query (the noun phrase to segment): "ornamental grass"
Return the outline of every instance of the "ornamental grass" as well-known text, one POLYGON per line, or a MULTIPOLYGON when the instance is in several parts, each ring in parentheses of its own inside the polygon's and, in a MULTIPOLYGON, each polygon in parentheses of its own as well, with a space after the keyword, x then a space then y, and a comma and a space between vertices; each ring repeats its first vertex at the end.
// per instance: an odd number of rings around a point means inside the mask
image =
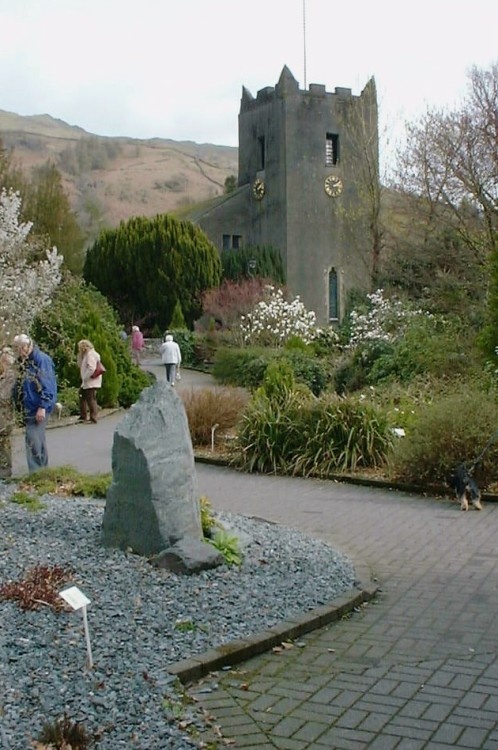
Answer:
POLYGON ((240 463, 243 470, 270 473, 284 473, 299 476, 313 476, 326 477, 336 473, 380 466, 385 463, 393 442, 393 433, 386 413, 381 409, 356 397, 342 397, 334 394, 315 399, 301 390, 288 389, 285 398, 269 398, 263 391, 255 397, 244 414, 238 436, 238 444, 241 450, 240 463))

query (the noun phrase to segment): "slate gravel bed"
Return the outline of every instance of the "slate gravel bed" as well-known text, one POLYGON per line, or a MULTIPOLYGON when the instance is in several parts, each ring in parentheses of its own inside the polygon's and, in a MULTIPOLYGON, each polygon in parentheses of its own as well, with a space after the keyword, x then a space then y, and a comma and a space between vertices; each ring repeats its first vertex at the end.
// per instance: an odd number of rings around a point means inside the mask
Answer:
POLYGON ((288 529, 258 520, 223 513, 217 517, 240 537, 246 553, 241 568, 225 566, 187 578, 152 568, 144 558, 121 551, 101 547, 100 536, 104 501, 43 496, 44 509, 34 512, 8 500, 16 486, 0 482, 0 585, 21 579, 36 565, 57 565, 73 571, 68 586, 76 586, 89 598, 88 621, 94 664, 92 671, 86 667, 87 652, 81 611, 57 611, 42 604, 37 611, 23 610, 13 601, 0 599, 0 749, 26 750, 39 735, 42 726, 65 715, 75 722, 81 722, 89 733, 98 735, 98 750, 166 750, 182 750, 201 746, 191 732, 203 732, 204 722, 195 709, 181 704, 181 691, 166 669, 169 664, 254 633, 330 601, 355 586, 354 568, 348 559, 324 543, 288 529), (189 728, 179 727, 178 715, 186 719, 189 728))

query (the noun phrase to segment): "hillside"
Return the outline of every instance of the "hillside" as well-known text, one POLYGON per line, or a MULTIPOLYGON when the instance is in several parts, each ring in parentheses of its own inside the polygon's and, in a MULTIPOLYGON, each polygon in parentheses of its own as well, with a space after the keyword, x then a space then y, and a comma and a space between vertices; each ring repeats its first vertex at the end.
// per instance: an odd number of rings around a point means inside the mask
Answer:
POLYGON ((123 137, 115 138, 98 136, 47 115, 23 116, 0 110, 0 138, 7 149, 12 150, 14 160, 26 173, 49 160, 55 163, 62 176, 66 191, 83 227, 93 235, 98 227, 112 227, 134 215, 152 216, 196 204, 222 194, 226 177, 238 174, 238 150, 232 147, 176 141, 158 138, 145 140, 123 137))

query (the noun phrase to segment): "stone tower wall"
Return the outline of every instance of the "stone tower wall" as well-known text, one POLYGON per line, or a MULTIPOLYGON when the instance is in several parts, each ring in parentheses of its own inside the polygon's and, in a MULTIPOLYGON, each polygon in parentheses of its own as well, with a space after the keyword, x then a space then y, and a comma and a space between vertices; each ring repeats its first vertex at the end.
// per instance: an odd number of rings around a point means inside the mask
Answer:
POLYGON ((367 86, 360 97, 352 96, 350 89, 338 88, 331 94, 323 85, 311 84, 307 91, 301 90, 289 70, 285 67, 276 86, 263 89, 254 97, 244 88, 239 117, 239 168, 238 189, 232 198, 200 219, 199 224, 221 249, 220 236, 230 232, 242 236, 244 245, 273 245, 281 250, 290 293, 300 296, 307 308, 315 311, 321 325, 329 323, 329 270, 336 269, 339 295, 339 318, 343 314, 348 291, 354 288, 371 288, 371 243, 368 229, 369 201, 365 183, 364 140, 374 144, 371 158, 378 163, 377 144, 377 110, 374 85, 367 86), (337 164, 326 166, 325 159, 327 133, 338 135, 339 159, 337 164), (325 192, 324 180, 331 174, 342 179, 343 188, 340 196, 332 197, 325 192), (255 179, 264 180, 265 194, 259 201, 251 190, 255 179))

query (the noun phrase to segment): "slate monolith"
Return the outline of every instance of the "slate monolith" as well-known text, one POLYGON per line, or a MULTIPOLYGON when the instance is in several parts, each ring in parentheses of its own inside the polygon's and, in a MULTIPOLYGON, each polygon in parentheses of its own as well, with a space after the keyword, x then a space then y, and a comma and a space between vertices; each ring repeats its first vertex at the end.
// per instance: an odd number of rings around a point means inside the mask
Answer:
POLYGON ((184 406, 175 389, 162 380, 143 391, 137 403, 133 405, 115 430, 112 451, 112 465, 113 479, 107 496, 102 528, 102 541, 105 546, 129 549, 141 555, 152 556, 171 547, 184 538, 203 539, 196 483, 194 455, 184 406))

